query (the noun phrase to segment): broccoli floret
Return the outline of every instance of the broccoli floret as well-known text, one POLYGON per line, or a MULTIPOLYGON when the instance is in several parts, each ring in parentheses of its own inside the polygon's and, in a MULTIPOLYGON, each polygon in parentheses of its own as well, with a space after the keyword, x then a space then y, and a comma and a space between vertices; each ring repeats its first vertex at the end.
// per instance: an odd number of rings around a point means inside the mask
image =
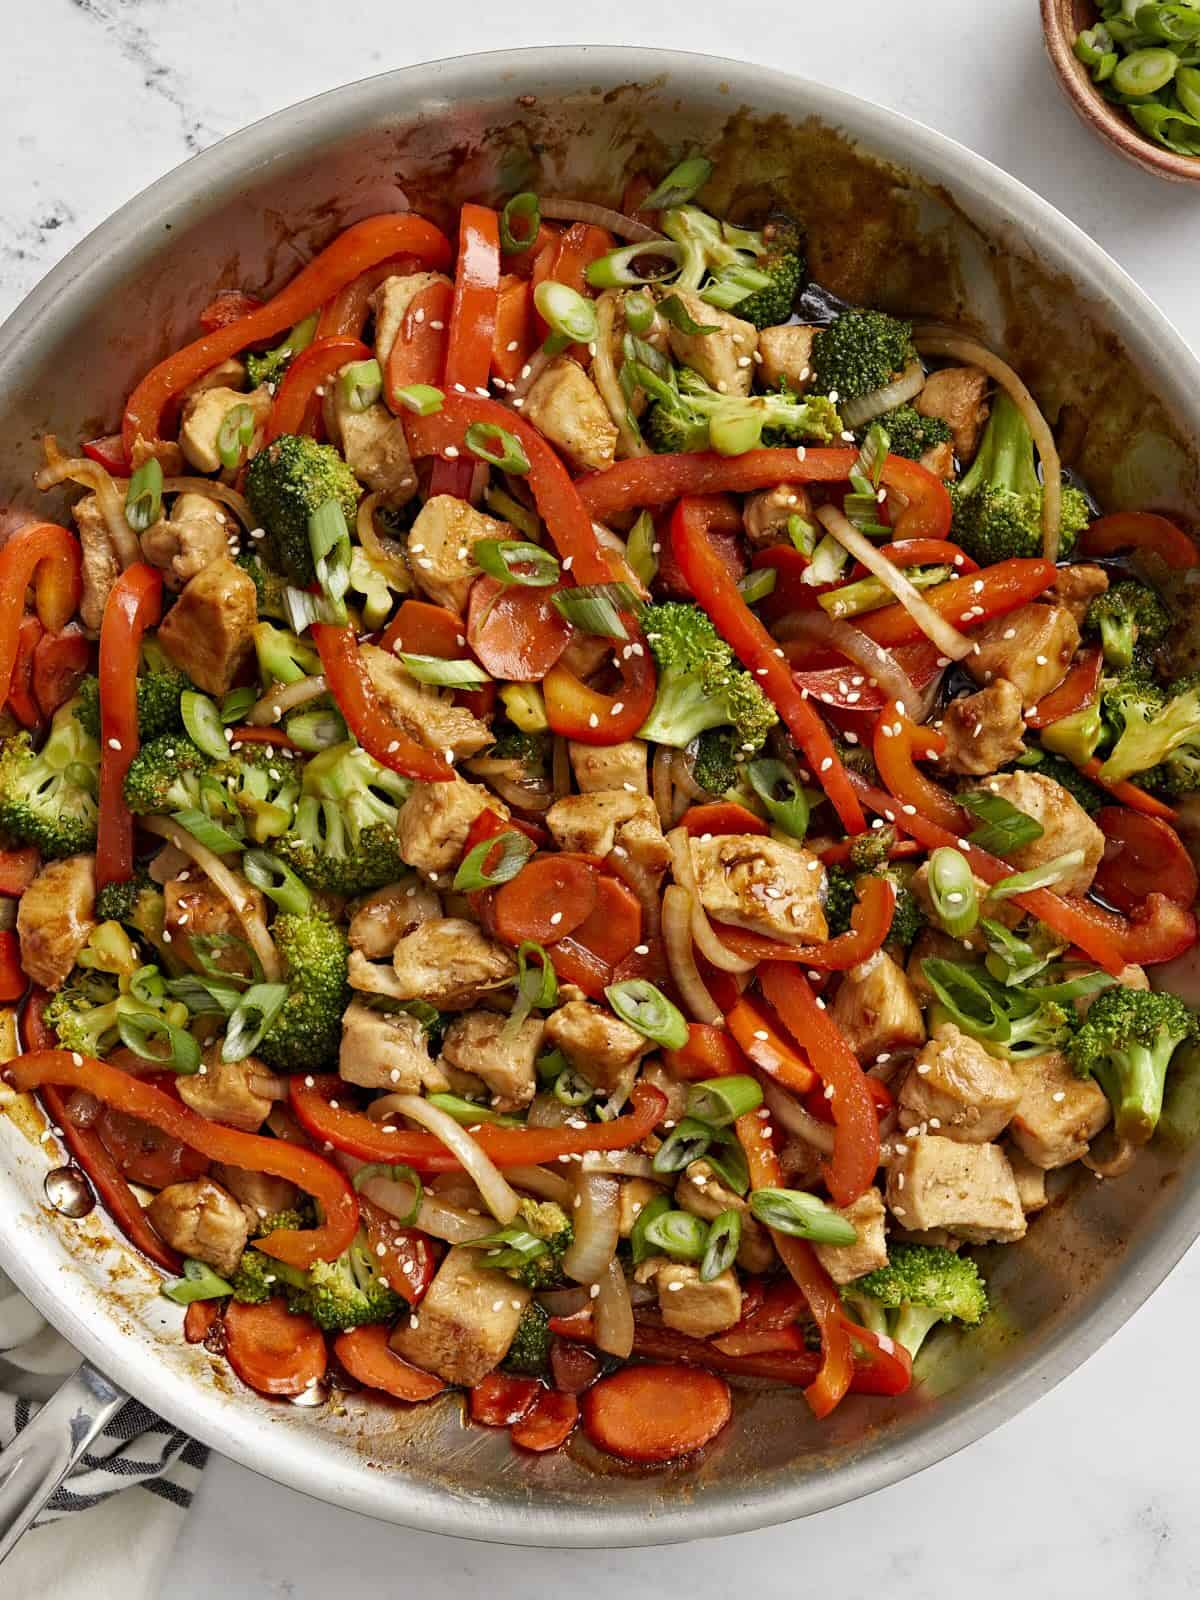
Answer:
POLYGON ((259 844, 284 832, 291 824, 301 790, 303 764, 290 752, 263 745, 243 745, 239 752, 216 769, 225 787, 224 799, 226 804, 232 803, 243 820, 247 836, 259 844))
POLYGON ((1015 764, 1019 768, 1030 768, 1058 783, 1072 795, 1089 816, 1094 816, 1102 807, 1111 803, 1110 797, 1097 785, 1092 782, 1069 760, 1055 753, 1044 750, 1031 750, 1015 764))
MULTIPOLYGON (((994 399, 990 417, 974 461, 965 476, 950 488, 953 511, 952 536, 981 566, 1013 558, 1034 558, 1042 551, 1042 488, 1035 465, 1032 437, 1020 411, 1003 390, 994 399)), ((1083 492, 1063 482, 1060 527, 1060 555, 1067 556, 1090 519, 1090 509, 1083 492)))
MULTIPOLYGON (((186 675, 170 667, 168 662, 164 667, 140 673, 136 681, 137 715, 139 738, 144 742, 181 726, 180 695, 193 686, 186 675)), ((74 713, 87 733, 97 740, 100 736, 99 678, 89 675, 80 682, 74 713)))
POLYGON ((165 900, 162 888, 152 880, 145 868, 138 868, 130 879, 122 883, 110 882, 99 891, 96 901, 97 921, 115 921, 130 929, 157 951, 160 965, 174 972, 181 966, 179 955, 164 938, 165 900))
POLYGON ((285 1275, 297 1271, 251 1247, 244 1250, 237 1268, 229 1279, 233 1293, 233 1299, 243 1304, 263 1304, 285 1288, 285 1275))
POLYGON ((199 807, 202 794, 202 782, 213 766, 208 757, 182 733, 166 733, 143 745, 130 763, 124 782, 124 800, 134 815, 161 815, 199 807))
POLYGON ((706 730, 731 724, 737 736, 740 754, 747 755, 759 749, 778 719, 776 710, 752 676, 740 666, 704 611, 684 602, 667 602, 645 608, 642 624, 660 673, 655 703, 639 737, 682 749, 706 730))
POLYGON ((291 827, 275 841, 274 850, 314 889, 352 897, 404 877, 408 869, 400 854, 396 832, 399 810, 410 790, 410 783, 380 765, 355 743, 345 741, 316 755, 306 766, 291 827))
POLYGON ((251 1246, 244 1253, 231 1281, 235 1301, 257 1305, 282 1291, 293 1314, 309 1316, 324 1331, 338 1333, 366 1324, 393 1321, 406 1308, 406 1300, 392 1289, 382 1275, 362 1229, 347 1250, 333 1261, 319 1261, 306 1271, 276 1260, 251 1246))
POLYGON ((86 1055, 102 1057, 120 1043, 119 1020, 123 1016, 146 1016, 163 1017, 179 1027, 187 1024, 187 1010, 181 1003, 164 999, 163 1005, 156 1006, 128 992, 127 982, 92 968, 76 968, 62 989, 56 992, 47 1005, 44 1013, 46 1024, 54 1029, 62 1048, 86 1055))
POLYGON ((506 1272, 517 1281, 537 1292, 557 1286, 562 1278, 561 1260, 574 1238, 573 1226, 566 1212, 555 1202, 541 1202, 526 1198, 520 1201, 518 1213, 509 1226, 469 1242, 484 1251, 483 1262, 489 1267, 506 1272))
POLYGON ((294 356, 310 344, 315 334, 318 319, 315 314, 304 319, 293 327, 280 345, 261 352, 248 352, 245 361, 248 382, 251 388, 278 384, 286 372, 294 356))
POLYGON ((535 1300, 525 1308, 502 1366, 506 1371, 521 1376, 540 1377, 548 1371, 552 1337, 549 1327, 549 1313, 535 1300))
POLYGON ((889 878, 896 888, 896 902, 887 941, 899 944, 907 951, 926 924, 926 919, 919 901, 898 871, 893 868, 880 869, 879 875, 889 878))
POLYGON ((1104 713, 1118 731, 1117 741, 1101 769, 1102 779, 1111 783, 1137 776, 1140 782, 1147 782, 1146 775, 1161 764, 1175 762, 1181 772, 1186 771, 1188 762, 1200 752, 1200 672, 1177 680, 1165 696, 1150 679, 1128 673, 1102 692, 1104 713))
POLYGON ((906 404, 893 409, 857 431, 856 436, 860 445, 875 422, 886 431, 889 443, 889 453, 917 461, 927 451, 952 439, 951 427, 943 418, 925 416, 917 412, 914 407, 906 404))
POLYGON ((333 447, 303 436, 281 435, 250 460, 245 473, 245 493, 253 512, 272 540, 272 551, 282 571, 293 584, 306 588, 316 580, 308 529, 309 517, 328 501, 337 501, 350 527, 354 524, 360 488, 351 469, 333 447))
POLYGON ((781 214, 770 217, 762 230, 745 229, 716 219, 696 207, 687 205, 666 210, 660 221, 665 234, 683 246, 684 259, 674 287, 700 291, 702 299, 762 328, 787 321, 807 270, 802 230, 793 219, 781 214))
POLYGON ((1167 992, 1139 991, 1117 986, 1104 991, 1094 999, 1067 1052, 1077 1075, 1096 1078, 1112 1105, 1116 1135, 1140 1145, 1153 1136, 1161 1112, 1166 1076, 1172 1058, 1180 1043, 1200 1037, 1196 1015, 1179 998, 1167 992))
POLYGON ((850 309, 840 314, 826 327, 818 330, 813 339, 811 363, 814 391, 821 394, 836 395, 839 403, 858 398, 884 387, 917 358, 910 323, 873 309, 850 309))
POLYGON ((848 867, 836 864, 827 868, 825 914, 830 938, 849 931, 851 916, 858 899, 857 883, 863 876, 874 875, 888 878, 896 888, 896 901, 887 941, 897 943, 907 949, 914 941, 926 920, 916 897, 897 871, 884 863, 867 873, 852 862, 848 867))
POLYGON ((704 731, 695 742, 691 774, 695 782, 710 795, 721 796, 735 788, 739 779, 738 767, 739 743, 738 736, 731 727, 720 727, 704 731))
POLYGON ((1135 645, 1140 642, 1143 646, 1159 644, 1166 636, 1171 626, 1170 614, 1154 589, 1135 579, 1123 579, 1092 599, 1085 616, 1083 632, 1088 636, 1099 635, 1106 661, 1117 667, 1128 667, 1133 662, 1135 645))
POLYGON ((845 740, 835 736, 833 741, 838 758, 846 769, 857 774, 869 783, 878 786, 880 780, 870 747, 861 743, 850 744, 845 740))
POLYGON ((288 1208, 281 1211, 269 1214, 257 1220, 251 1230, 253 1237, 264 1237, 273 1231, 282 1230, 300 1230, 314 1226, 314 1219, 310 1209, 288 1208))
POLYGON ((288 611, 283 597, 288 581, 266 564, 257 548, 249 548, 240 550, 235 563, 250 576, 255 586, 257 615, 262 616, 284 621, 288 620, 288 611))
POLYGON ((525 732, 513 725, 502 726, 494 743, 486 752, 488 758, 510 760, 522 763, 532 778, 544 776, 548 772, 550 755, 550 736, 546 733, 533 733, 525 732))
POLYGON ((943 1247, 902 1244, 891 1245, 888 1264, 851 1282, 842 1291, 843 1299, 872 1331, 885 1333, 905 1347, 914 1360, 931 1330, 939 1323, 957 1321, 969 1326, 979 1325, 989 1308, 986 1286, 974 1261, 943 1247))
POLYGON ((342 1017, 348 1002, 348 947, 344 933, 335 923, 315 911, 304 915, 288 913, 277 915, 270 931, 283 960, 289 996, 254 1053, 279 1072, 317 1071, 336 1060, 340 1043, 342 1017))
POLYGON ((858 874, 837 863, 826 868, 826 897, 824 909, 830 939, 849 931, 851 914, 857 901, 855 881, 858 874))
POLYGON ((655 401, 643 423, 646 439, 660 454, 713 449, 725 455, 742 454, 762 443, 781 446, 829 442, 840 436, 843 424, 834 404, 824 396, 798 397, 786 390, 742 397, 721 394, 690 369, 682 368, 672 380, 661 378, 639 363, 635 363, 638 379, 655 401))
POLYGON ((73 700, 56 711, 48 738, 40 751, 35 752, 30 735, 22 730, 5 740, 0 755, 0 831, 11 839, 35 845, 45 858, 59 858, 93 850, 96 840, 100 749, 97 741, 86 732, 74 714, 73 700))

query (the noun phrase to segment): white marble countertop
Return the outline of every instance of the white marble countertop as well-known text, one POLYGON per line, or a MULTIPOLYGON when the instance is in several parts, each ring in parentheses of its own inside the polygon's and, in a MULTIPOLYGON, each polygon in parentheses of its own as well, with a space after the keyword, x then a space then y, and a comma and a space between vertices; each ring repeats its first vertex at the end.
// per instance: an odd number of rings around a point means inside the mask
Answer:
MULTIPOLYGON (((462 51, 546 43, 639 42, 760 60, 833 83, 914 116, 985 154, 1065 210, 1143 282, 1186 335, 1200 341, 1195 262, 1200 259, 1200 193, 1142 175, 1085 134, 1059 94, 1043 56, 1035 0, 927 0, 897 8, 893 0, 842 0, 836 7, 763 0, 755 8, 668 0, 613 0, 598 14, 532 0, 519 7, 464 5, 446 13, 384 0, 346 0, 321 8, 291 0, 39 0, 31 6, 4 0, 6 70, 2 111, 6 171, 0 207, 0 316, 75 242, 141 187, 215 139, 287 103, 373 72, 462 51)), ((1200 1418, 1190 1370, 1191 1320, 1200 1304, 1200 1256, 1194 1250, 1150 1303, 1083 1369, 1009 1426, 917 1479, 805 1523, 685 1549, 580 1554, 507 1550, 403 1532, 313 1502, 225 1461, 212 1462, 171 1569, 172 1600, 224 1595, 317 1600, 336 1593, 420 1592, 428 1583, 446 1598, 566 1590, 585 1600, 616 1582, 633 1596, 666 1591, 722 1599, 749 1580, 763 1600, 827 1588, 851 1600, 883 1594, 903 1600, 969 1593, 973 1600, 1005 1600, 1011 1594, 1170 1599, 1200 1593, 1200 1532, 1190 1431, 1200 1418)))

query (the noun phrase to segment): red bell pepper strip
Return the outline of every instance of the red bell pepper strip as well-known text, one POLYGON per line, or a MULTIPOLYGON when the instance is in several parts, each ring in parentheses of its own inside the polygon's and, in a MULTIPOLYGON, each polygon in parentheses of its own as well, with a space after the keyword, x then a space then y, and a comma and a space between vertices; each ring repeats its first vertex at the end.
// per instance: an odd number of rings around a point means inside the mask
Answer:
MULTIPOLYGON (((814 1119, 832 1125, 834 1120, 830 1101, 826 1097, 824 1087, 817 1087, 806 1096, 804 1102, 805 1108, 814 1119)), ((894 1109, 894 1100, 886 1085, 880 1080, 867 1074, 865 1079, 874 1104, 877 1116, 880 1120, 894 1109)))
POLYGON ((91 657, 90 644, 77 624, 72 623, 59 634, 44 633, 35 647, 33 661, 33 691, 40 711, 47 719, 73 696, 87 671, 91 657))
POLYGON ((24 612, 27 588, 33 583, 38 620, 48 632, 57 633, 66 627, 77 611, 82 589, 82 553, 77 539, 64 528, 48 522, 32 522, 14 532, 0 551, 0 705, 7 700, 18 652, 20 620, 24 612))
POLYGON ((99 653, 99 680, 101 737, 96 875, 98 886, 129 880, 133 870, 133 820, 124 799, 123 786, 126 773, 139 747, 136 683, 141 643, 145 631, 157 623, 161 614, 162 575, 159 570, 140 561, 122 572, 110 592, 102 619, 99 653))
MULTIPOLYGON (((603 523, 622 511, 661 504, 674 499, 726 492, 747 493, 785 483, 845 483, 858 457, 857 450, 809 447, 800 451, 788 449, 760 449, 729 458, 712 453, 663 454, 625 460, 603 471, 580 479, 579 491, 591 515, 603 523)), ((918 464, 890 454, 882 469, 882 484, 905 495, 908 502, 895 528, 898 539, 925 537, 944 539, 950 530, 951 504, 944 483, 918 464)))
MULTIPOLYGON (((903 568, 916 565, 952 565, 961 576, 977 572, 980 565, 956 544, 948 540, 932 538, 908 538, 880 546, 878 551, 896 566, 903 568)), ((865 575, 866 570, 856 563, 855 570, 858 576, 865 575)))
POLYGON ((386 403, 396 414, 405 414, 407 409, 399 398, 399 391, 413 384, 441 385, 445 371, 450 319, 454 290, 449 282, 437 280, 417 292, 406 308, 386 362, 384 391, 386 403))
POLYGON ((260 341, 282 333, 323 306, 336 293, 369 267, 399 253, 412 254, 429 270, 443 269, 449 262, 449 243, 437 227, 413 213, 382 214, 361 220, 343 231, 281 291, 260 308, 173 353, 144 376, 127 401, 122 430, 123 449, 126 461, 133 461, 137 442, 152 446, 160 440, 162 417, 168 403, 202 375, 227 358, 260 341))
POLYGON ((507 382, 514 382, 536 346, 532 325, 533 301, 530 281, 513 274, 506 274, 500 280, 491 362, 491 372, 507 382))
POLYGON ((104 469, 114 476, 123 477, 128 475, 129 467, 124 455, 121 435, 102 436, 85 442, 80 446, 85 456, 101 465, 104 469))
POLYGON ((638 648, 642 653, 626 654, 623 646, 618 660, 622 686, 614 695, 607 695, 588 686, 560 660, 550 670, 542 681, 547 720, 552 731, 577 742, 599 746, 613 745, 632 738, 646 720, 653 706, 656 689, 656 675, 647 647, 639 639, 638 648))
MULTIPOLYGON (((939 614, 961 630, 968 631, 996 617, 1004 615, 1034 599, 1054 583, 1056 569, 1052 564, 1036 559, 1011 559, 986 568, 980 576, 955 578, 924 592, 924 598, 939 614)), ((855 625, 878 643, 890 648, 923 640, 925 635, 906 610, 897 603, 855 618, 855 625)))
POLYGON ((41 864, 40 854, 35 845, 17 848, 0 849, 0 895, 18 897, 24 893, 36 876, 41 864))
POLYGON ((30 730, 38 728, 42 721, 42 714, 35 698, 33 679, 35 651, 44 634, 44 630, 36 615, 27 613, 20 620, 17 636, 17 656, 10 681, 7 706, 24 728, 30 730))
POLYGON ((1192 539, 1166 517, 1144 511, 1121 511, 1101 517, 1084 530, 1079 543, 1080 554, 1094 557, 1107 557, 1129 549, 1155 554, 1172 570, 1184 570, 1200 565, 1200 552, 1192 539))
POLYGON ((952 832, 963 833, 971 830, 965 813, 942 788, 924 775, 915 765, 915 758, 940 756, 946 748, 945 736, 931 727, 916 723, 900 709, 898 702, 890 701, 877 720, 873 744, 873 756, 881 778, 901 807, 910 806, 952 832))
POLYGON ((453 767, 439 754, 424 748, 400 729, 382 709, 359 653, 354 628, 318 622, 311 629, 329 688, 348 725, 362 747, 382 765, 402 775, 425 781, 451 781, 454 776, 453 767))
MULTIPOLYGON (((782 648, 788 661, 801 667, 793 675, 797 685, 820 704, 823 716, 844 732, 852 732, 859 741, 869 742, 873 736, 878 715, 889 697, 878 684, 870 681, 861 666, 843 660, 827 665, 828 651, 816 650, 814 659, 814 646, 802 640, 784 641, 782 648)), ((943 671, 944 659, 933 644, 924 642, 895 647, 890 653, 919 692, 928 688, 943 671)))
MULTIPOLYGON (((290 1102, 296 1118, 311 1136, 366 1161, 400 1161, 425 1174, 460 1170, 456 1157, 432 1134, 397 1128, 392 1131, 342 1103, 332 1104, 345 1090, 345 1082, 334 1075, 308 1079, 298 1074, 289 1080, 290 1102)), ((667 1098, 650 1084, 637 1083, 631 1092, 631 1111, 609 1122, 577 1127, 511 1129, 487 1125, 473 1135, 490 1159, 500 1168, 542 1163, 566 1154, 627 1148, 643 1140, 667 1112, 667 1098)))
POLYGON ((370 308, 370 296, 388 277, 415 272, 422 264, 410 257, 401 255, 381 261, 360 274, 328 300, 322 309, 314 335, 317 340, 343 334, 361 338, 370 308))
POLYGON ((1127 808, 1103 806, 1093 818, 1105 836, 1104 853, 1096 873, 1095 887, 1102 897, 1123 912, 1134 913, 1152 892, 1160 892, 1181 906, 1191 908, 1200 892, 1200 879, 1191 858, 1175 830, 1164 821, 1140 814, 1127 808))
POLYGON ((21 965, 20 948, 17 933, 11 930, 1 930, 0 935, 0 1002, 11 1003, 20 999, 28 986, 28 981, 21 965))
POLYGON ((762 1000, 742 995, 728 1013, 726 1021, 730 1035, 746 1058, 764 1074, 791 1092, 803 1095, 810 1090, 818 1080, 805 1054, 787 1038, 777 1016, 762 1000))
MULTIPOLYGON (((500 270, 498 214, 492 209, 468 203, 460 209, 457 263, 449 327, 443 388, 459 393, 486 391, 494 341, 500 270)), ((435 461, 430 484, 429 495, 450 494, 463 499, 468 496, 476 463, 471 456, 435 461)))
POLYGON ((714 923, 714 929, 723 944, 735 954, 747 959, 792 962, 823 971, 847 971, 872 957, 886 942, 894 914, 897 890, 887 878, 871 876, 862 881, 859 897, 852 911, 850 931, 815 945, 789 945, 728 924, 714 923))
MULTIPOLYGON (((740 579, 747 570, 741 507, 731 495, 690 496, 693 516, 702 521, 706 534, 716 553, 735 579, 740 579)), ((657 586, 670 598, 688 600, 692 598, 690 586, 673 551, 669 518, 665 518, 656 529, 658 552, 657 586)), ((783 547, 773 547, 772 551, 759 552, 765 559, 778 551, 787 554, 783 547)), ((774 565, 768 560, 759 561, 757 555, 751 565, 774 565)), ((777 569, 776 592, 780 587, 784 574, 777 569)), ((809 561, 797 551, 788 547, 807 567, 809 561)), ((772 611, 763 613, 772 617, 777 613, 772 611)))
POLYGON ((746 1059, 725 1028, 708 1024, 688 1023, 689 1035, 687 1043, 677 1050, 668 1049, 663 1052, 664 1064, 671 1075, 682 1082, 698 1082, 713 1077, 736 1075, 747 1071, 746 1059))
POLYGON ((282 435, 315 434, 321 413, 321 397, 315 392, 331 381, 340 368, 351 362, 368 360, 370 352, 360 339, 345 334, 314 340, 291 361, 275 395, 265 432, 267 444, 282 435))
POLYGON ((1103 657, 1100 648, 1087 648, 1079 652, 1063 680, 1040 701, 1024 713, 1024 720, 1030 728, 1041 729, 1089 705, 1098 690, 1103 664, 1103 657))
POLYGON ((809 1058, 827 1088, 832 1088, 831 1105, 835 1129, 834 1151, 822 1174, 836 1205, 849 1206, 871 1186, 880 1162, 879 1125, 874 1103, 864 1073, 840 1028, 827 1008, 815 997, 806 978, 793 966, 771 961, 760 969, 759 980, 764 994, 793 1038, 804 1041, 809 1058))
POLYGON ((1165 821, 1174 823, 1178 813, 1164 802, 1128 780, 1110 781, 1101 776, 1104 763, 1097 757, 1091 757, 1080 769, 1087 778, 1129 808, 1146 816, 1160 818, 1165 821))
POLYGON ((681 820, 681 825, 689 836, 696 837, 705 835, 746 834, 761 836, 770 833, 766 821, 736 802, 718 801, 691 806, 681 820))
POLYGON ((235 751, 240 744, 255 744, 270 745, 277 748, 298 751, 300 747, 284 732, 277 728, 243 725, 234 728, 231 746, 235 751))
POLYGON ((219 290, 200 312, 198 320, 205 333, 211 333, 229 326, 261 309, 263 302, 259 297, 235 289, 219 290))
POLYGON ((42 1049, 9 1062, 5 1070, 16 1088, 24 1093, 47 1085, 86 1090, 111 1107, 149 1123, 210 1159, 288 1179, 317 1200, 322 1221, 314 1228, 299 1230, 277 1229, 256 1241, 256 1248, 295 1267, 308 1268, 319 1260, 334 1260, 352 1243, 358 1227, 358 1207, 353 1188, 341 1172, 322 1157, 299 1145, 230 1128, 199 1116, 170 1095, 106 1062, 60 1050, 42 1049))
POLYGON ((825 790, 847 832, 855 835, 865 827, 865 819, 825 725, 793 681, 791 670, 764 626, 746 604, 737 586, 704 533, 702 519, 693 519, 688 499, 682 499, 675 511, 671 533, 674 552, 698 604, 707 612, 716 628, 777 708, 784 723, 800 745, 814 778, 825 790))
MULTIPOLYGON (((556 241, 547 261, 535 263, 531 290, 546 278, 565 285, 584 295, 590 294, 586 279, 587 266, 614 248, 614 240, 608 231, 595 225, 577 222, 570 225, 556 241)), ((586 345, 575 344, 568 347, 565 353, 582 364, 587 365, 589 357, 586 345)), ((550 329, 534 308, 535 333, 543 339, 550 329)))

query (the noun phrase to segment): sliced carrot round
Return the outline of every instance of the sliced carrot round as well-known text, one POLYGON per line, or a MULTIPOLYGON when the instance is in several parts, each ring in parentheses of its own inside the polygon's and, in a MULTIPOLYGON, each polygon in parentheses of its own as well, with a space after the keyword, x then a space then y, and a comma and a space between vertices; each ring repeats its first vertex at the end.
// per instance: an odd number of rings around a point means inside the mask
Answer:
POLYGON ((290 1313, 283 1298, 274 1298, 258 1305, 231 1302, 225 1313, 226 1353, 232 1368, 243 1381, 263 1395, 296 1396, 322 1379, 328 1362, 324 1335, 309 1318, 290 1313))
POLYGON ((334 1340, 334 1353, 350 1376, 367 1387, 381 1391, 401 1400, 411 1402, 424 1401, 443 1391, 446 1385, 440 1378, 411 1365, 392 1350, 388 1344, 389 1330, 383 1323, 362 1326, 341 1334, 334 1340))
POLYGON ((523 1449, 540 1453, 556 1449, 564 1442, 576 1425, 579 1415, 579 1404, 574 1395, 555 1391, 543 1390, 532 1407, 521 1420, 512 1426, 510 1436, 513 1443, 523 1449))
POLYGON ((183 1328, 185 1341, 190 1344, 202 1343, 220 1317, 220 1303, 215 1300, 198 1300, 190 1303, 186 1309, 183 1328))
POLYGON ((488 575, 475 580, 468 603, 467 638, 478 661, 494 678, 518 682, 541 681, 558 660, 571 638, 571 626, 552 604, 553 590, 547 587, 506 586, 488 575))
POLYGON ((546 944, 573 932, 592 914, 597 902, 597 871, 587 863, 566 854, 536 856, 497 893, 493 911, 496 930, 500 938, 515 945, 525 940, 546 944))
POLYGON ((583 1425, 589 1439, 602 1450, 632 1462, 663 1462, 685 1455, 709 1443, 729 1421, 732 1407, 729 1386, 716 1374, 681 1365, 653 1364, 627 1367, 598 1382, 582 1397, 583 1425))

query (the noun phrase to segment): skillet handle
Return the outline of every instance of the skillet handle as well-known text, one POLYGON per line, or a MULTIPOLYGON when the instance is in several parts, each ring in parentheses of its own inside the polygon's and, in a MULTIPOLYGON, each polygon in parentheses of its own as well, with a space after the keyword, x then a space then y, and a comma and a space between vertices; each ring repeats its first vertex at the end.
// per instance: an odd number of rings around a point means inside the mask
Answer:
POLYGON ((61 1386, 27 1426, 0 1454, 0 1563, 4 1560, 90 1445, 128 1398, 127 1394, 85 1361, 61 1386))

